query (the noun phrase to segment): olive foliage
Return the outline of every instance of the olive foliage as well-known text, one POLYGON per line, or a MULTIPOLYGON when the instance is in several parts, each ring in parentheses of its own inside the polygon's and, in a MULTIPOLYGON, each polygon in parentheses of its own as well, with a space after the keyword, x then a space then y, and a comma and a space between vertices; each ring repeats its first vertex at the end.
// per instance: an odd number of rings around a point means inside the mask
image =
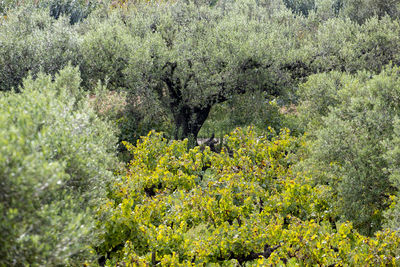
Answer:
POLYGON ((0 94, 0 107, 2 111, 0 115, 0 227, 1 231, 0 244, 0 266, 78 265, 91 259, 89 247, 96 239, 97 234, 93 233, 95 210, 105 197, 107 185, 113 180, 112 168, 116 166, 114 152, 116 141, 111 125, 101 121, 89 107, 80 87, 80 79, 78 70, 68 66, 55 76, 54 82, 49 76, 40 73, 37 79, 27 78, 20 89, 21 93, 8 92, 0 94))
MULTIPOLYGON (((341 4, 334 1, 317 1, 308 17, 298 15, 295 11, 290 11, 290 3, 278 1, 256 1, 246 0, 234 1, 224 0, 210 6, 194 2, 182 2, 159 4, 137 4, 134 8, 130 7, 113 10, 108 16, 101 17, 93 15, 88 18, 80 50, 82 57, 81 69, 85 86, 91 88, 100 80, 109 85, 110 90, 123 90, 131 93, 132 117, 152 118, 147 121, 160 121, 152 125, 156 128, 166 124, 161 121, 174 123, 172 134, 178 140, 189 136, 192 144, 214 106, 226 102, 233 103, 238 95, 264 95, 265 103, 277 98, 280 105, 290 105, 290 101, 296 101, 298 84, 314 73, 327 72, 334 70, 353 73, 363 68, 378 74, 386 64, 399 62, 399 22, 388 16, 372 17, 360 24, 345 16, 339 15, 334 7, 341 4)), ((131 120, 128 124, 138 124, 140 120, 131 120)), ((235 112, 233 107, 227 112, 235 112)), ((293 5, 299 4, 294 0, 293 5)))
POLYGON ((396 159, 397 121, 399 107, 399 67, 387 66, 381 73, 376 75, 366 72, 361 72, 353 76, 336 72, 312 76, 304 86, 302 92, 304 99, 299 110, 304 116, 313 119, 308 121, 310 131, 314 141, 311 158, 318 167, 314 171, 314 177, 321 183, 327 183, 333 187, 337 195, 337 203, 344 218, 353 221, 356 228, 367 234, 371 234, 382 227, 383 212, 391 203, 391 195, 395 195, 398 191, 396 159))
POLYGON ((141 6, 124 14, 116 13, 108 20, 102 21, 99 26, 94 28, 87 33, 82 44, 83 66, 83 77, 90 84, 102 80, 108 79, 108 83, 115 88, 124 88, 134 93, 138 103, 149 101, 169 111, 175 125, 174 137, 180 139, 187 137, 196 138, 211 109, 215 104, 227 101, 236 95, 257 91, 262 91, 273 96, 284 94, 284 86, 291 88, 292 78, 288 70, 283 65, 294 60, 297 55, 293 53, 283 58, 277 55, 284 55, 286 51, 295 49, 296 39, 290 36, 290 29, 299 25, 294 16, 280 4, 272 8, 272 4, 260 5, 252 1, 225 2, 226 3, 212 7, 182 2, 160 5, 155 8, 151 5, 141 6), (293 21, 293 26, 284 26, 277 22, 281 20, 293 21), (283 36, 294 40, 289 42, 283 36))
POLYGON ((28 7, 23 7, 14 9, 7 13, 7 18, 0 18, 0 91, 7 91, 13 88, 17 91, 22 82, 23 78, 27 77, 29 72, 34 77, 41 71, 47 74, 55 75, 60 70, 70 62, 75 65, 78 63, 80 57, 78 52, 79 42, 77 31, 71 27, 65 17, 57 20, 49 16, 47 9, 32 9, 28 7))

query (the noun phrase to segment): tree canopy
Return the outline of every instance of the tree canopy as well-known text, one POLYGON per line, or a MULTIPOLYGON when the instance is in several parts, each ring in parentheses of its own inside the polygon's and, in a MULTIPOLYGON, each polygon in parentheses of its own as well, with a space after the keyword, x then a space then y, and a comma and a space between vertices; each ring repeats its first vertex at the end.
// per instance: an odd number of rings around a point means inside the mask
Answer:
POLYGON ((175 138, 182 139, 188 137, 195 140, 213 105, 229 100, 232 96, 258 90, 264 91, 271 95, 278 95, 284 93, 278 84, 285 82, 276 78, 276 72, 272 73, 279 59, 274 55, 282 53, 291 45, 275 46, 274 42, 279 31, 276 27, 272 27, 273 19, 266 18, 263 12, 271 12, 266 8, 261 8, 254 3, 239 3, 232 3, 233 7, 219 6, 213 8, 191 4, 179 3, 163 6, 156 10, 149 7, 144 7, 124 18, 116 18, 114 22, 105 21, 99 28, 102 30, 94 29, 85 40, 84 53, 88 64, 98 71, 90 76, 97 79, 110 73, 109 83, 116 86, 129 88, 143 101, 152 96, 171 112, 175 125, 175 138), (112 55, 110 63, 104 60, 108 55, 112 55), (99 42, 105 35, 108 40, 99 42), (236 4, 243 8, 235 8, 236 4))

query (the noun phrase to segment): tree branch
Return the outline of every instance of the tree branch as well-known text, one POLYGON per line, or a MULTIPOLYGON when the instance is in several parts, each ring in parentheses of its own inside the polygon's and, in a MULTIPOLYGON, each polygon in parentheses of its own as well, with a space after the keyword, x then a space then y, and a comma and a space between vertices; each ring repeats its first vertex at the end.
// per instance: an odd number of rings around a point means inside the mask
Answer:
POLYGON ((182 102, 182 93, 180 89, 181 86, 176 84, 173 80, 173 76, 175 71, 177 67, 177 63, 175 62, 167 62, 162 69, 166 69, 166 68, 170 67, 170 70, 165 73, 162 78, 162 80, 167 86, 169 94, 174 103, 175 104, 181 102, 182 102))

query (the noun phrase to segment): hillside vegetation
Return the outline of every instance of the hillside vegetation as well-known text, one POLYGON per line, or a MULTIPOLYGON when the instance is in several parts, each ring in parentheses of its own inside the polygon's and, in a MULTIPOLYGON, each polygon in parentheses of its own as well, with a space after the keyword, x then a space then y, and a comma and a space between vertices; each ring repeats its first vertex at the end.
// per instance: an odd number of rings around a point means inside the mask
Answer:
POLYGON ((400 38, 400 0, 394 0, 143 0, 89 1, 77 0, 0 0, 0 266, 361 266, 400 266, 400 38))

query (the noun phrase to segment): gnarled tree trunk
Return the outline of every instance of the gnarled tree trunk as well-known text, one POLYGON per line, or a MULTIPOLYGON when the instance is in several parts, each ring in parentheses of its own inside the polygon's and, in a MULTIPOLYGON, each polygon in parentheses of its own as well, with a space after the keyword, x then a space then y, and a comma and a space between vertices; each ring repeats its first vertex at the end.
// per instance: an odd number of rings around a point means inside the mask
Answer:
POLYGON ((189 138, 189 146, 193 146, 197 145, 197 137, 199 132, 201 128, 208 116, 210 112, 212 106, 208 105, 203 107, 192 107, 185 105, 181 105, 180 107, 174 108, 175 112, 173 113, 175 125, 175 139, 179 139, 181 140, 185 138, 189 138))

